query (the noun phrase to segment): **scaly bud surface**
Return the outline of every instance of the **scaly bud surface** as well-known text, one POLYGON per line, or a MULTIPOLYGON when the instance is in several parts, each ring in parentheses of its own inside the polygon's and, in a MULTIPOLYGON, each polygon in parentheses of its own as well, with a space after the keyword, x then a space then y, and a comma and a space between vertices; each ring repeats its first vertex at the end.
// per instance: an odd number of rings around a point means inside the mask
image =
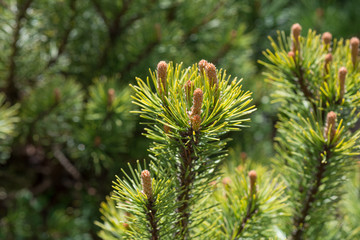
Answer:
POLYGON ((329 72, 329 65, 333 58, 332 59, 332 55, 333 54, 329 53, 325 56, 325 61, 324 68, 327 75, 329 72))
POLYGON ((201 60, 198 64, 201 77, 204 73, 205 69, 205 68, 208 63, 206 60, 201 60))
POLYGON ((197 115, 194 115, 190 117, 191 123, 191 125, 194 131, 198 131, 200 128, 201 122, 201 118, 199 114, 195 114, 197 115))
POLYGON ((329 32, 325 32, 324 34, 323 32, 322 39, 322 40, 325 45, 329 45, 331 42, 332 38, 332 34, 329 32))
POLYGON ((217 87, 218 83, 218 80, 216 72, 216 68, 214 64, 210 63, 208 63, 205 67, 205 71, 207 76, 209 80, 210 85, 212 88, 215 84, 217 87))
POLYGON ((191 109, 191 116, 198 115, 202 114, 201 113, 201 109, 203 100, 203 91, 199 88, 198 88, 194 91, 193 96, 193 105, 191 109))
POLYGON ((296 23, 292 25, 291 29, 291 33, 293 37, 293 38, 292 50, 295 54, 297 50, 298 51, 300 52, 300 46, 299 39, 302 28, 300 24, 296 23))
POLYGON ((332 141, 335 135, 336 131, 336 126, 335 128, 336 120, 337 116, 335 112, 332 111, 327 114, 326 125, 324 131, 324 136, 326 139, 330 128, 330 141, 332 141))
POLYGON ((160 61, 157 66, 157 82, 159 91, 161 96, 163 96, 163 88, 165 92, 167 88, 166 89, 167 70, 168 66, 166 62, 164 61, 160 61))
POLYGON ((250 181, 250 191, 252 194, 256 192, 256 186, 257 174, 255 170, 251 170, 248 174, 250 181))
POLYGON ((350 41, 351 51, 352 60, 354 68, 356 65, 356 64, 358 53, 359 43, 359 39, 356 37, 352 37, 350 41))
POLYGON ((339 77, 340 93, 340 98, 341 100, 344 96, 345 90, 345 78, 346 80, 347 69, 345 67, 341 67, 339 70, 339 77))
POLYGON ((141 181, 144 194, 147 196, 148 200, 152 200, 153 197, 152 186, 151 178, 150 173, 148 170, 143 170, 141 173, 141 181))

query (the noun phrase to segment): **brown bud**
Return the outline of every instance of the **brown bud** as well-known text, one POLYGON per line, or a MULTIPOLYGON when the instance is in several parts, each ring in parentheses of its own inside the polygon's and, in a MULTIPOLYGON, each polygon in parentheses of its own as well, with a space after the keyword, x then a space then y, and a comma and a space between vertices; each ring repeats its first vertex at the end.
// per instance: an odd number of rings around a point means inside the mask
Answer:
POLYGON ((191 109, 191 116, 198 115, 202 114, 201 113, 201 109, 203 100, 203 93, 201 89, 199 88, 198 88, 194 91, 193 96, 193 105, 191 109))
POLYGON ((238 165, 236 168, 236 169, 238 172, 242 172, 244 169, 243 165, 238 165))
POLYGON ((325 61, 324 68, 327 75, 329 72, 329 65, 333 58, 332 59, 332 55, 333 54, 329 53, 325 56, 325 61))
POLYGON ((332 38, 332 34, 330 32, 326 32, 322 34, 322 40, 325 45, 329 45, 331 42, 332 38))
POLYGON ((167 135, 169 133, 171 129, 168 125, 164 125, 164 131, 167 135))
POLYGON ((128 229, 130 228, 128 223, 123 223, 123 226, 126 230, 130 230, 128 229))
POLYGON ((54 95, 55 103, 59 103, 61 99, 61 93, 59 89, 60 88, 55 88, 54 91, 54 95))
POLYGON ((225 177, 224 179, 223 177, 222 184, 225 186, 229 186, 230 185, 232 181, 229 177, 225 177))
POLYGON ((100 136, 96 136, 94 139, 94 145, 95 147, 99 147, 101 144, 101 137, 100 136))
POLYGON ((291 52, 288 52, 288 57, 293 58, 294 60, 295 55, 293 51, 289 51, 291 52))
POLYGON ((217 77, 216 68, 214 64, 210 63, 209 63, 205 66, 205 70, 207 77, 208 77, 210 86, 213 87, 215 85, 217 86, 218 85, 218 81, 217 77))
POLYGON ((300 24, 298 23, 294 23, 296 24, 293 24, 291 28, 291 32, 294 38, 297 39, 298 39, 298 38, 300 35, 302 28, 300 24))
POLYGON ((297 52, 295 51, 300 51, 300 46, 299 39, 302 28, 300 24, 296 23, 292 25, 291 29, 291 33, 293 37, 292 51, 295 53, 297 52))
POLYGON ((157 81, 158 89, 159 91, 161 96, 163 96, 163 89, 166 93, 167 91, 166 81, 167 79, 167 70, 168 66, 166 62, 164 61, 160 61, 157 66, 157 81))
POLYGON ((198 63, 200 75, 202 76, 204 74, 205 68, 205 66, 209 63, 205 60, 202 60, 198 63))
POLYGON ((148 170, 143 170, 141 173, 141 180, 143 191, 143 193, 147 196, 148 200, 152 200, 153 195, 152 188, 152 183, 150 173, 148 170))
POLYGON ((351 51, 352 60, 354 68, 356 65, 356 64, 358 53, 359 43, 359 39, 356 37, 352 37, 350 41, 351 51))
POLYGON ((339 70, 339 77, 340 93, 340 98, 341 100, 344 96, 345 90, 345 78, 346 80, 347 69, 345 67, 341 67, 339 70))
POLYGON ((332 111, 327 114, 326 125, 324 131, 324 138, 326 139, 330 128, 330 141, 332 141, 335 135, 336 131, 336 126, 335 128, 336 120, 337 116, 335 112, 332 111))
POLYGON ((257 174, 255 170, 251 170, 248 174, 250 181, 250 192, 253 194, 256 190, 256 184, 257 174))
POLYGON ((108 100, 107 98, 108 102, 108 106, 111 106, 113 103, 115 99, 115 90, 113 88, 109 88, 111 89, 108 89, 108 100))
POLYGON ((192 128, 194 131, 198 131, 200 128, 201 122, 201 118, 199 114, 197 114, 190 117, 190 119, 192 128))
POLYGON ((184 89, 185 87, 185 92, 186 98, 188 109, 189 109, 191 105, 191 101, 192 85, 193 85, 191 81, 189 79, 186 83, 184 89))

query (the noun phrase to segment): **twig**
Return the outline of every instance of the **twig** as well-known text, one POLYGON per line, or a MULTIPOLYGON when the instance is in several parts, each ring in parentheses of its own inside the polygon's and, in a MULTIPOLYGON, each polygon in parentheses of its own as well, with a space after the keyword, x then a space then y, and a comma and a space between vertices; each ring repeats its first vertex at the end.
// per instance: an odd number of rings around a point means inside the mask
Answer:
POLYGON ((72 9, 72 14, 69 21, 69 25, 65 31, 58 48, 57 55, 53 58, 50 59, 47 65, 43 71, 47 70, 49 68, 57 62, 59 58, 63 53, 64 52, 68 42, 70 34, 73 28, 74 28, 76 15, 77 15, 76 6, 76 0, 72 0, 70 6, 71 11, 72 9))
POLYGON ((255 214, 258 212, 258 208, 255 207, 253 210, 251 210, 253 206, 253 199, 251 198, 249 203, 248 206, 246 216, 242 219, 241 224, 235 238, 239 237, 242 232, 244 229, 246 224, 253 216, 255 214))
POLYGON ((76 169, 74 165, 71 163, 60 149, 61 148, 57 145, 56 144, 53 148, 54 156, 60 163, 69 174, 76 180, 80 180, 81 178, 80 172, 76 169))
POLYGON ((151 228, 151 240, 158 240, 159 238, 159 234, 158 230, 157 221, 155 217, 156 215, 157 210, 154 208, 154 204, 153 200, 149 200, 146 206, 148 211, 147 216, 148 216, 151 228))
POLYGON ((305 227, 305 220, 309 213, 313 202, 316 200, 315 197, 319 190, 323 176, 324 173, 331 153, 328 146, 324 146, 324 152, 326 152, 326 158, 324 162, 321 156, 317 159, 318 165, 316 169, 315 175, 314 178, 314 183, 309 189, 307 193, 306 198, 301 211, 300 216, 294 218, 293 225, 294 225, 296 229, 292 232, 292 239, 296 240, 300 240, 303 239, 303 235, 305 227))
POLYGON ((179 218, 177 224, 180 228, 180 232, 176 232, 180 239, 188 239, 189 231, 188 227, 189 223, 190 213, 190 209, 189 202, 191 198, 191 189, 192 189, 195 176, 195 172, 193 170, 193 164, 197 157, 193 156, 194 153, 193 146, 197 144, 192 137, 192 128, 187 133, 183 133, 184 137, 183 144, 180 155, 182 159, 182 163, 179 164, 179 173, 178 178, 180 187, 179 191, 180 193, 178 197, 178 201, 180 202, 180 206, 176 209, 179 214, 179 218), (190 141, 187 139, 190 138, 190 141))
POLYGON ((18 6, 19 11, 16 17, 15 27, 14 29, 13 36, 13 40, 11 44, 11 52, 9 62, 10 62, 9 67, 9 73, 6 79, 7 84, 5 90, 6 95, 10 102, 14 104, 19 97, 19 91, 16 86, 15 81, 16 64, 16 60, 15 59, 19 49, 18 48, 17 44, 20 37, 21 23, 26 14, 27 9, 28 9, 33 1, 34 0, 27 0, 22 6, 18 6))

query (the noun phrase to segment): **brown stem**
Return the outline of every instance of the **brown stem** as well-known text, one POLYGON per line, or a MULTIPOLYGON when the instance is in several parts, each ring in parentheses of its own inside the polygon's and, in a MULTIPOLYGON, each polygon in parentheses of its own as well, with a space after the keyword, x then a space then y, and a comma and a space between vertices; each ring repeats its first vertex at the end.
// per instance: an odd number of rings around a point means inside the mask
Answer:
POLYGON ((157 221, 155 216, 156 216, 157 211, 154 207, 154 203, 152 199, 150 200, 149 200, 146 206, 148 211, 147 215, 150 223, 151 228, 150 233, 151 231, 151 240, 158 240, 159 238, 159 234, 158 230, 157 221))
POLYGON ((244 229, 246 224, 253 216, 255 214, 258 212, 258 208, 256 207, 255 206, 253 210, 253 201, 252 197, 248 205, 246 216, 242 219, 241 224, 235 238, 238 238, 244 229))
POLYGON ((293 224, 295 226, 295 230, 292 233, 291 238, 295 240, 299 240, 303 239, 303 235, 305 230, 305 220, 307 216, 308 216, 311 209, 311 207, 316 200, 316 194, 318 193, 324 173, 325 173, 329 158, 331 153, 329 150, 330 150, 328 146, 324 146, 324 152, 326 152, 326 158, 324 162, 321 156, 317 159, 318 165, 315 172, 313 185, 308 189, 306 197, 301 211, 299 216, 294 217, 293 224))
POLYGON ((15 27, 14 29, 12 41, 10 48, 11 48, 11 52, 9 62, 9 72, 6 81, 7 84, 5 88, 5 92, 7 96, 7 99, 13 104, 18 100, 19 96, 19 91, 16 86, 15 82, 16 64, 16 59, 15 59, 19 50, 17 44, 20 37, 20 32, 22 25, 21 23, 26 14, 27 9, 28 9, 33 1, 34 0, 27 0, 22 6, 18 6, 18 13, 16 17, 15 27))
POLYGON ((76 180, 80 180, 81 178, 80 172, 76 169, 76 168, 65 155, 60 149, 61 148, 57 145, 53 147, 53 148, 54 157, 57 159, 67 172, 76 180))
POLYGON ((178 178, 180 187, 179 191, 178 200, 181 203, 177 210, 179 214, 179 218, 177 224, 181 228, 177 234, 181 239, 189 239, 189 233, 188 229, 190 214, 190 206, 189 202, 191 198, 191 189, 192 189, 195 176, 195 172, 193 170, 194 161, 198 158, 194 156, 193 144, 194 145, 198 144, 192 139, 192 128, 189 131, 183 134, 184 139, 183 142, 183 146, 181 150, 180 157, 181 155, 182 162, 179 166, 179 171, 178 178), (191 139, 190 141, 187 139, 191 139))

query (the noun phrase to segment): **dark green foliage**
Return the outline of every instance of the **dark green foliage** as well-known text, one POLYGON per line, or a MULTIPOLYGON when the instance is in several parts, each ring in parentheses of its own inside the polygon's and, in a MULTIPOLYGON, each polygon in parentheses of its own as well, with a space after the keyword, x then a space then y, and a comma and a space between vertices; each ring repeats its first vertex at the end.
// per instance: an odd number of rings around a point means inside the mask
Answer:
POLYGON ((146 122, 146 136, 154 141, 149 148, 151 160, 150 171, 154 173, 153 188, 154 198, 145 198, 140 189, 145 192, 145 185, 141 186, 139 178, 141 170, 140 165, 137 171, 132 171, 133 175, 125 180, 118 179, 114 187, 113 197, 122 211, 115 211, 111 200, 102 205, 103 223, 97 223, 103 230, 98 234, 104 239, 112 239, 113 235, 125 239, 210 239, 237 239, 241 237, 263 237, 275 235, 275 228, 270 227, 285 207, 283 194, 284 188, 278 178, 268 179, 273 175, 259 169, 260 176, 257 183, 255 170, 249 173, 250 181, 240 170, 230 178, 234 181, 213 193, 213 186, 220 177, 221 164, 227 155, 226 144, 229 139, 221 137, 230 130, 239 130, 248 119, 243 117, 254 111, 253 106, 249 107, 251 93, 243 91, 239 81, 226 76, 225 71, 217 71, 213 65, 202 60, 199 64, 183 69, 181 65, 176 65, 160 62, 156 73, 150 72, 151 77, 144 81, 138 78, 136 86, 131 86, 135 89, 134 103, 140 107, 139 114, 146 122), (153 224, 151 215, 155 217, 157 225, 153 224), (124 224, 129 224, 128 228, 124 228, 124 224), (123 214, 129 212, 131 217, 123 214))
POLYGON ((291 239, 317 239, 326 236, 323 225, 336 217, 335 213, 340 199, 343 194, 342 186, 355 162, 353 156, 357 154, 359 148, 358 141, 360 132, 351 133, 351 129, 358 119, 359 94, 358 90, 359 80, 359 71, 358 62, 352 62, 349 41, 334 40, 332 45, 326 44, 316 32, 309 31, 308 36, 299 38, 299 44, 296 43, 296 36, 291 34, 291 38, 286 38, 284 33, 279 33, 278 44, 271 40, 274 53, 268 50, 265 55, 271 63, 263 63, 269 71, 266 76, 277 88, 273 95, 274 99, 282 103, 279 118, 276 150, 278 154, 274 160, 276 166, 283 174, 287 187, 287 193, 292 206, 292 220, 288 221, 287 232, 291 239), (344 86, 341 80, 341 72, 347 71, 340 67, 348 69, 344 86), (332 52, 332 60, 325 66, 325 55, 332 52), (344 88, 345 94, 341 94, 344 88))

